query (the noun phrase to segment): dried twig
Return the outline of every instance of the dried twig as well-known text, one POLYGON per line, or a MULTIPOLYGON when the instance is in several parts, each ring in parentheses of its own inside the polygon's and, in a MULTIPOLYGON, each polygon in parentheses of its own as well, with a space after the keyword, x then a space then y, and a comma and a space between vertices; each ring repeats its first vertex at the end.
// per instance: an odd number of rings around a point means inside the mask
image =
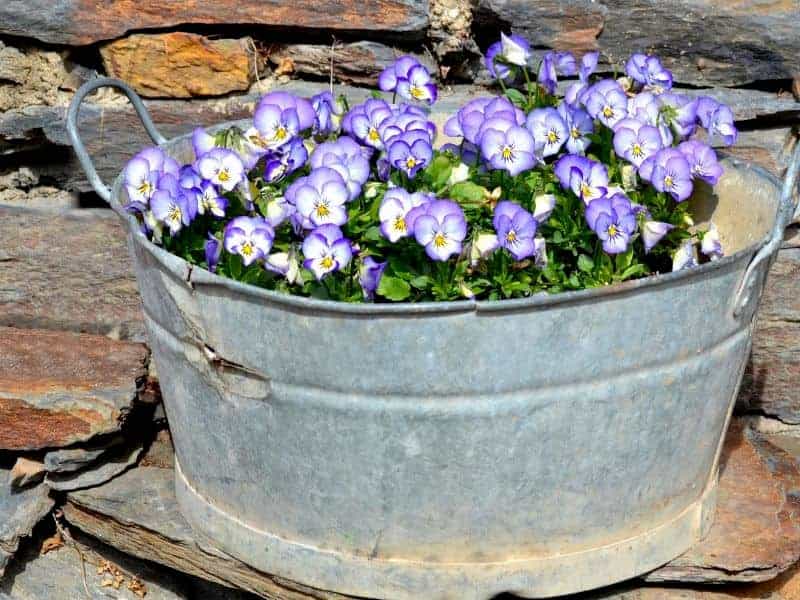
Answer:
POLYGON ((66 527, 64 527, 60 521, 63 517, 63 512, 59 509, 53 512, 53 517, 57 531, 66 545, 73 548, 78 553, 80 560, 83 586, 86 596, 89 600, 92 600, 92 596, 89 590, 87 581, 85 565, 85 559, 83 554, 74 540, 66 527))

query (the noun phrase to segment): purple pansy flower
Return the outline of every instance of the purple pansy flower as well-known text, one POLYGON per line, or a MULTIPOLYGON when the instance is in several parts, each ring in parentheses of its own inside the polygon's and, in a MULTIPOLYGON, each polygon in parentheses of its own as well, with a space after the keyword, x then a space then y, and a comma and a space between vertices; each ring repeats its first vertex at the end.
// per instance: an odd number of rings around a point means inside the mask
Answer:
POLYGON ((308 158, 308 152, 302 139, 298 138, 294 138, 291 142, 282 146, 270 154, 266 161, 264 171, 264 180, 268 183, 274 183, 279 181, 288 175, 305 165, 308 158))
POLYGON ((214 236, 210 233, 208 233, 208 238, 204 245, 204 251, 207 268, 210 272, 215 273, 217 265, 220 259, 222 250, 222 243, 214 236))
POLYGON ((308 99, 298 97, 286 92, 275 91, 266 95, 260 100, 254 115, 254 126, 258 133, 257 143, 264 148, 273 149, 289 142, 300 132, 312 128, 316 120, 317 116, 311 103, 308 99))
POLYGON ((457 111, 446 123, 444 129, 445 134, 452 137, 462 137, 469 142, 477 146, 480 144, 479 133, 485 122, 492 119, 502 119, 522 126, 525 122, 525 115, 520 109, 516 107, 505 97, 484 97, 471 100, 457 111))
POLYGON ((481 152, 492 168, 506 170, 513 176, 530 169, 536 164, 535 151, 535 141, 531 133, 525 127, 517 126, 510 122, 496 119, 486 123, 492 125, 481 134, 481 152))
POLYGON ((547 52, 541 61, 537 76, 537 80, 545 89, 551 95, 555 93, 558 79, 557 75, 571 76, 576 74, 578 70, 574 56, 569 52, 547 52))
POLYGON ((644 124, 636 119, 627 118, 618 122, 614 130, 613 146, 617 155, 623 157, 638 168, 644 160, 656 153, 662 146, 660 133, 656 127, 644 124))
POLYGON ((488 71, 492 78, 497 79, 501 79, 507 82, 514 78, 514 71, 501 60, 495 60, 502 57, 502 43, 498 41, 488 47, 485 57, 485 64, 488 71))
POLYGON ((179 165, 175 160, 165 154, 163 150, 157 147, 151 147, 143 150, 136 154, 127 164, 124 171, 123 182, 130 202, 139 203, 146 206, 156 190, 160 176, 164 174, 171 174, 176 177, 179 175, 179 165))
POLYGON ((345 206, 349 196, 346 184, 340 174, 335 170, 328 167, 320 167, 312 170, 308 176, 302 177, 293 182, 286 190, 285 194, 286 200, 295 207, 296 211, 293 216, 300 227, 307 229, 327 224, 342 225, 347 222, 347 211, 345 206))
POLYGON ((517 262, 534 255, 536 248, 534 240, 538 226, 537 220, 526 210, 517 204, 509 201, 502 201, 497 204, 494 211, 493 224, 496 231, 499 246, 509 251, 517 262))
POLYGON ((589 226, 597 235, 602 242, 603 250, 609 254, 618 254, 626 251, 631 237, 637 228, 636 214, 628 198, 622 194, 615 194, 611 197, 607 196, 594 200, 586 206, 585 217, 589 226))
POLYGON ((643 54, 633 54, 626 63, 626 72, 629 77, 643 86, 657 93, 660 93, 671 88, 673 83, 673 78, 672 73, 663 66, 658 58, 654 56, 647 56, 643 54))
POLYGON ((430 201, 434 196, 422 192, 410 193, 402 188, 397 187, 390 189, 385 193, 381 203, 378 216, 381 223, 381 231, 384 236, 393 243, 404 237, 413 234, 413 230, 408 226, 407 215, 413 209, 430 201))
POLYGON ((401 111, 394 114, 381 123, 379 131, 380 135, 386 149, 394 139, 406 133, 412 132, 425 134, 430 144, 432 144, 436 136, 436 127, 434 123, 419 115, 414 112, 401 111))
POLYGON ((718 102, 712 98, 703 96, 697 99, 696 110, 696 114, 697 118, 703 127, 707 130, 712 141, 717 136, 721 137, 724 143, 729 146, 735 143, 738 136, 738 132, 734 124, 734 115, 729 107, 718 102))
POLYGON ((680 139, 685 139, 694 133, 696 128, 697 112, 697 104, 696 100, 684 95, 670 92, 666 92, 658 97, 661 104, 661 116, 665 124, 667 124, 680 139))
POLYGON ((701 252, 712 260, 716 260, 724 256, 724 254, 718 229, 715 224, 710 223, 709 228, 703 235, 701 241, 701 252))
POLYGON ((381 262, 376 261, 372 256, 368 256, 363 259, 359 268, 359 272, 358 279, 361 286, 364 298, 368 300, 372 300, 379 285, 383 273, 388 263, 387 261, 381 262))
POLYGON ((347 136, 343 136, 332 142, 326 142, 317 146, 311 156, 310 164, 313 169, 324 166, 336 170, 342 177, 347 187, 349 200, 353 200, 359 196, 363 185, 369 177, 370 171, 369 161, 365 158, 360 145, 354 140, 347 136))
POLYGON ((643 162, 639 170, 640 176, 651 183, 659 192, 665 192, 671 195, 676 201, 681 202, 687 199, 692 193, 692 182, 691 171, 688 161, 682 152, 675 148, 664 148, 643 162))
POLYGON ((220 195, 216 186, 211 181, 204 181, 200 188, 200 192, 197 197, 197 212, 200 214, 210 214, 219 218, 224 217, 228 206, 228 200, 224 196, 220 195))
POLYGON ((229 253, 239 255, 242 259, 244 265, 248 266, 257 260, 261 260, 269 254, 274 238, 274 230, 263 218, 257 217, 240 216, 231 220, 225 227, 223 241, 225 250, 229 253))
POLYGON ((427 133, 420 131, 409 131, 393 138, 387 150, 388 158, 391 165, 396 168, 403 171, 411 178, 415 177, 418 171, 430 163, 433 155, 432 147, 427 133))
POLYGON ((594 118, 598 119, 608 127, 613 128, 616 123, 627 116, 628 98, 619 83, 611 79, 606 79, 598 82, 586 89, 582 95, 583 102, 588 113, 594 118))
POLYGON ((524 38, 518 35, 514 34, 507 35, 501 32, 501 54, 505 61, 513 65, 521 67, 525 67, 531 55, 530 43, 524 38))
POLYGON ((156 220, 166 225, 173 236, 185 226, 188 226, 196 214, 196 203, 188 197, 180 186, 177 177, 169 172, 159 177, 158 188, 153 194, 150 201, 152 213, 156 220))
POLYGON ((569 154, 559 159, 554 166, 554 171, 563 189, 570 189, 587 204, 605 195, 608 189, 608 173, 605 165, 579 155, 569 154))
POLYGON ((458 204, 450 200, 434 200, 414 209, 417 213, 413 221, 413 229, 416 240, 420 245, 424 246, 427 254, 432 259, 438 261, 447 261, 452 255, 461 253, 462 244, 467 232, 467 225, 464 213, 458 204))
POLYGON ((566 126, 568 133, 566 143, 566 147, 569 152, 575 154, 584 154, 591 142, 588 136, 594 131, 594 127, 593 120, 585 110, 570 105, 563 101, 557 109, 566 126))
POLYGON ((327 136, 338 131, 341 124, 341 118, 344 112, 343 108, 330 91, 326 91, 312 97, 310 101, 315 114, 315 118, 313 130, 316 135, 323 136, 327 136))
POLYGON ((302 250, 305 259, 302 266, 312 271, 317 280, 320 280, 329 273, 342 269, 347 266, 352 258, 352 247, 350 241, 344 237, 340 228, 332 223, 316 227, 303 241, 302 250))
POLYGON ((410 100, 424 101, 434 103, 437 97, 437 89, 426 67, 421 64, 416 58, 407 55, 399 58, 391 65, 384 69, 380 75, 378 81, 379 88, 383 91, 390 92, 396 92, 400 97, 410 100))
POLYGON ((641 232, 643 243, 644 243, 645 253, 649 253, 652 248, 670 231, 675 227, 669 223, 647 220, 643 223, 641 232))
POLYGON ((599 52, 595 51, 585 53, 582 57, 578 71, 579 81, 572 84, 568 87, 564 97, 564 102, 572 106, 577 106, 579 103, 579 97, 584 90, 588 87, 589 77, 593 74, 597 67, 599 56, 599 52))
POLYGON ((664 117, 662 110, 662 104, 659 97, 648 91, 644 91, 631 97, 628 102, 628 117, 632 118, 646 125, 655 127, 658 129, 661 139, 661 145, 664 147, 671 146, 673 139, 673 135, 668 123, 664 117))
POLYGON ((695 140, 689 140, 681 143, 677 148, 683 153, 689 164, 692 177, 700 179, 712 185, 716 185, 723 172, 723 168, 718 162, 716 154, 712 148, 705 143, 695 140))
POLYGON ((537 155, 545 157, 556 155, 569 137, 569 130, 564 120, 555 108, 550 107, 532 110, 529 114, 526 121, 526 126, 533 136, 537 155))
POLYGON ((354 107, 346 114, 342 124, 342 129, 362 143, 377 149, 383 149, 384 144, 380 134, 380 127, 384 121, 393 115, 393 111, 390 105, 382 99, 370 99, 354 107))
POLYGON ((697 256, 695 244, 693 240, 689 239, 682 243, 673 256, 673 263, 672 268, 673 272, 697 267, 699 264, 697 256))
POLYGON ((238 154, 231 150, 220 148, 215 148, 197 160, 197 169, 203 178, 212 182, 228 192, 234 189, 245 178, 244 166, 238 154))

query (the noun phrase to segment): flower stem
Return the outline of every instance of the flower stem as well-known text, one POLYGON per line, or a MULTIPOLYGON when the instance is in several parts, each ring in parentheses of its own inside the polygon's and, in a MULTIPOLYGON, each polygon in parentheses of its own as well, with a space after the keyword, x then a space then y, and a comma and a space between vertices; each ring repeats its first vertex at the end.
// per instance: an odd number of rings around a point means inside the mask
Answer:
MULTIPOLYGON (((522 69, 526 83, 526 89, 528 101, 527 111, 534 109, 533 98, 531 92, 531 87, 532 83, 529 75, 527 67, 523 67, 522 69)), ((537 97, 536 101, 538 102, 538 88, 537 91, 537 97)))

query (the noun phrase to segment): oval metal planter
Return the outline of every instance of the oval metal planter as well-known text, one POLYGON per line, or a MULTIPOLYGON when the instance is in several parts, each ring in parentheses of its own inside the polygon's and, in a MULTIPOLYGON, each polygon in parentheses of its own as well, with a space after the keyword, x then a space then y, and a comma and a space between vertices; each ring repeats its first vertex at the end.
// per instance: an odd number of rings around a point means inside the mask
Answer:
POLYGON ((795 153, 784 187, 760 169, 726 159, 726 173, 714 193, 698 198, 698 209, 714 217, 732 254, 697 269, 647 278, 606 288, 498 302, 472 301, 414 304, 344 304, 283 295, 228 280, 192 266, 149 242, 121 207, 121 177, 110 191, 99 179, 76 132, 77 110, 86 93, 107 84, 122 89, 132 100, 154 142, 180 160, 192 158, 188 137, 166 141, 156 130, 136 95, 117 80, 98 80, 80 89, 69 110, 68 132, 94 189, 125 219, 152 348, 176 449, 176 485, 181 510, 190 523, 225 551, 258 569, 316 587, 359 596, 397 599, 448 598, 484 600, 506 590, 525 597, 546 597, 596 588, 645 573, 680 555, 705 534, 713 518, 720 449, 750 348, 753 323, 766 274, 794 212, 793 193, 800 153, 795 153))

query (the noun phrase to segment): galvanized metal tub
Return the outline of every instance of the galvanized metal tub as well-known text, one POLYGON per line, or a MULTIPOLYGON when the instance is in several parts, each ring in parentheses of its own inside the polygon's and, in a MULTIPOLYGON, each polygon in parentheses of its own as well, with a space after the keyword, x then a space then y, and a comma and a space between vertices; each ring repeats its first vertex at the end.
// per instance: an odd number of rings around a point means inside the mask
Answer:
POLYGON ((157 133, 138 98, 119 82, 102 80, 83 86, 70 109, 68 127, 75 148, 95 188, 125 219, 152 348, 176 449, 176 485, 181 511, 194 527, 228 553, 261 570, 313 586, 359 596, 400 599, 448 598, 484 600, 507 590, 525 597, 547 597, 600 587, 647 572, 680 555, 705 534, 713 518, 719 453, 750 347, 753 323, 766 273, 794 211, 792 191, 800 154, 795 155, 784 189, 763 170, 730 159, 715 194, 694 199, 720 228, 729 256, 693 270, 647 278, 603 289, 498 302, 354 305, 287 296, 224 279, 190 265, 149 242, 120 208, 121 178, 110 191, 99 180, 76 133, 77 108, 86 93, 105 84, 119 87, 130 96, 155 142, 180 161, 192 158, 187 137, 167 141, 157 133))

